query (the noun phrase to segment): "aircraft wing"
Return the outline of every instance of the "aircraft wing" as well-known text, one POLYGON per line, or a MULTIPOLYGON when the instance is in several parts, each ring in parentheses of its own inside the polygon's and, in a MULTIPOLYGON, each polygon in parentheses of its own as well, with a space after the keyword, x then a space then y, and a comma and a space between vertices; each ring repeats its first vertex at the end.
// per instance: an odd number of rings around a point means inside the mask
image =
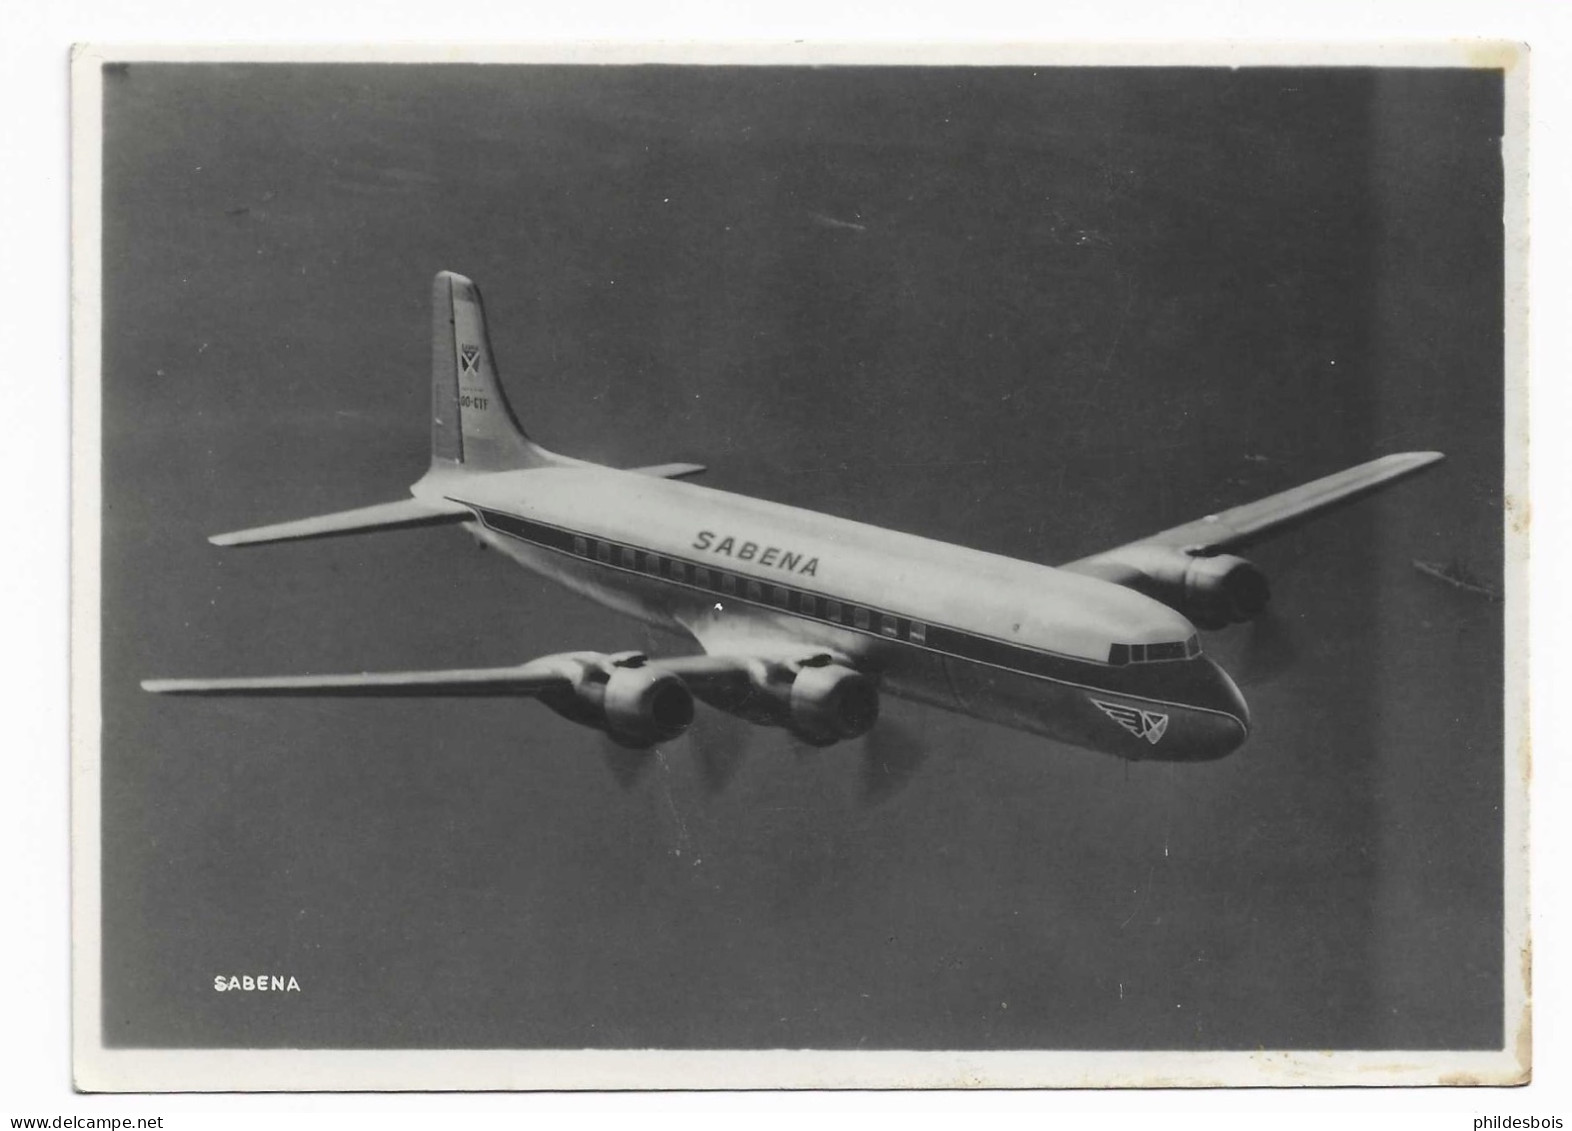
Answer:
POLYGON ((849 665, 843 658, 827 653, 824 649, 798 645, 789 650, 779 650, 767 646, 756 650, 738 650, 734 647, 725 652, 721 652, 651 659, 650 667, 674 675, 701 697, 724 700, 736 696, 746 698, 775 681, 790 682, 796 672, 805 666, 833 662, 849 665))
POLYGON ((747 688, 755 680, 763 682, 771 668, 790 663, 811 663, 833 658, 821 649, 798 649, 799 656, 704 654, 652 659, 633 652, 608 656, 586 653, 547 656, 521 665, 491 668, 198 679, 153 679, 141 681, 142 689, 155 694, 224 696, 363 697, 528 696, 573 684, 586 666, 645 668, 653 672, 672 674, 699 692, 747 688))
POLYGON ((1161 547, 1180 551, 1191 557, 1206 557, 1236 551, 1293 528, 1324 513, 1346 505, 1427 468, 1445 458, 1440 452, 1411 452, 1384 456, 1279 493, 1180 525, 1103 552, 1064 564, 1059 568, 1108 578, 1110 565, 1122 564, 1115 560, 1136 547, 1161 547))
POLYGON ((556 657, 546 658, 511 667, 422 671, 204 679, 156 679, 142 681, 143 690, 159 694, 229 696, 529 696, 571 684, 576 671, 556 657))
POLYGON ((200 679, 155 679, 142 682, 144 690, 159 694, 206 696, 376 697, 455 696, 532 697, 572 721, 601 730, 621 744, 643 748, 678 737, 693 720, 694 697, 756 721, 783 723, 792 717, 785 703, 799 699, 794 682, 806 678, 816 699, 805 722, 817 740, 832 741, 862 733, 878 718, 875 685, 832 654, 797 645, 792 654, 704 654, 652 660, 640 653, 561 653, 510 667, 422 671, 200 679))
POLYGON ((456 522, 472 516, 470 510, 460 504, 430 501, 413 498, 211 536, 208 540, 218 546, 246 545, 299 540, 346 534, 456 522))

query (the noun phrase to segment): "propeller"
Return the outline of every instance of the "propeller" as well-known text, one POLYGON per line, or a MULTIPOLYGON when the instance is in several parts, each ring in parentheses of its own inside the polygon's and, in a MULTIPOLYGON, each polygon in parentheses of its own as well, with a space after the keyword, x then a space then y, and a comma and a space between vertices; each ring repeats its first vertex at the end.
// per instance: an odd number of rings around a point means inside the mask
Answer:
POLYGON ((687 732, 700 778, 707 792, 713 795, 722 793, 744 762, 753 727, 730 713, 708 712, 687 732))
POLYGON ((601 735, 602 758, 618 785, 625 791, 636 785, 654 758, 654 747, 633 745, 607 733, 601 735))
POLYGON ((927 756, 927 750, 914 732, 888 718, 884 718, 859 740, 862 744, 862 768, 863 804, 870 807, 881 804, 905 788, 927 756))
POLYGON ((834 741, 815 741, 806 736, 786 729, 784 733, 790 751, 799 765, 810 762, 823 750, 835 745, 834 741))
POLYGON ((1295 663, 1299 653, 1290 622, 1270 606, 1245 628, 1238 654, 1238 674, 1241 683, 1255 685, 1268 683, 1276 679, 1295 663))

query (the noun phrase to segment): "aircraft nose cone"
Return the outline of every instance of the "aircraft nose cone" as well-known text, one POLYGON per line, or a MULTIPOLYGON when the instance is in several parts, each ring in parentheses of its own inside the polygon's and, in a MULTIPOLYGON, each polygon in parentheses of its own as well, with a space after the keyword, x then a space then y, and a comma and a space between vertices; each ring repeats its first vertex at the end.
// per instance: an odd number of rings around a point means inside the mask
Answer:
POLYGON ((1201 678, 1192 686, 1193 694, 1188 700, 1189 709, 1179 712, 1160 747, 1152 756, 1170 761, 1191 762, 1213 761, 1226 757, 1243 745, 1249 735, 1250 719, 1248 708, 1237 686, 1227 673, 1207 656, 1192 661, 1198 666, 1201 678))
POLYGON ((1237 685, 1226 671, 1208 657, 1202 657, 1210 670, 1211 691, 1204 706, 1209 710, 1203 721, 1198 720, 1197 733, 1188 750, 1191 760, 1215 760, 1226 756, 1241 747, 1249 735, 1251 723, 1248 706, 1237 685))
POLYGON ((1238 686, 1228 673, 1209 658, 1208 662, 1214 670, 1221 698, 1228 705, 1223 708, 1235 717, 1247 736, 1251 725, 1249 708, 1238 686))

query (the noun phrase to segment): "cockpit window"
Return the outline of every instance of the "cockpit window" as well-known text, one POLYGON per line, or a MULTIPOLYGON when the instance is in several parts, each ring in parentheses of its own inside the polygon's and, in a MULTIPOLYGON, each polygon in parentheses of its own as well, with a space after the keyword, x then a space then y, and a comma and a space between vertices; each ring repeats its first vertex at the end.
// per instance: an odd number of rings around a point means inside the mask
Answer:
POLYGON ((1129 644, 1115 643, 1110 646, 1108 664, 1117 666, 1134 663, 1143 663, 1189 659, 1201 654, 1201 649, 1198 635, 1193 635, 1183 642, 1163 642, 1147 644, 1129 644))

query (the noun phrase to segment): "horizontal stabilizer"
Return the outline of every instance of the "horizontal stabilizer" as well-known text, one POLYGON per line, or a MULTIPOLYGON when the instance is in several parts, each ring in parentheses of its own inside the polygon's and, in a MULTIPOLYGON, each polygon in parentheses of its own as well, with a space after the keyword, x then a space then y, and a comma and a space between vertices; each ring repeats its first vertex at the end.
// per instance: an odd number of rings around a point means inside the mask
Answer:
POLYGON ((364 696, 387 697, 446 696, 530 696, 565 682, 566 677, 560 664, 538 661, 511 667, 452 670, 212 679, 159 679, 142 681, 143 690, 159 694, 233 696, 364 696))
POLYGON ((671 479, 682 478, 702 473, 707 470, 705 465, 676 462, 627 469, 636 473, 652 477, 671 479))
POLYGON ((410 498, 403 500, 211 536, 208 541, 219 546, 259 544, 437 524, 459 521, 471 515, 469 509, 457 503, 436 502, 410 498))

